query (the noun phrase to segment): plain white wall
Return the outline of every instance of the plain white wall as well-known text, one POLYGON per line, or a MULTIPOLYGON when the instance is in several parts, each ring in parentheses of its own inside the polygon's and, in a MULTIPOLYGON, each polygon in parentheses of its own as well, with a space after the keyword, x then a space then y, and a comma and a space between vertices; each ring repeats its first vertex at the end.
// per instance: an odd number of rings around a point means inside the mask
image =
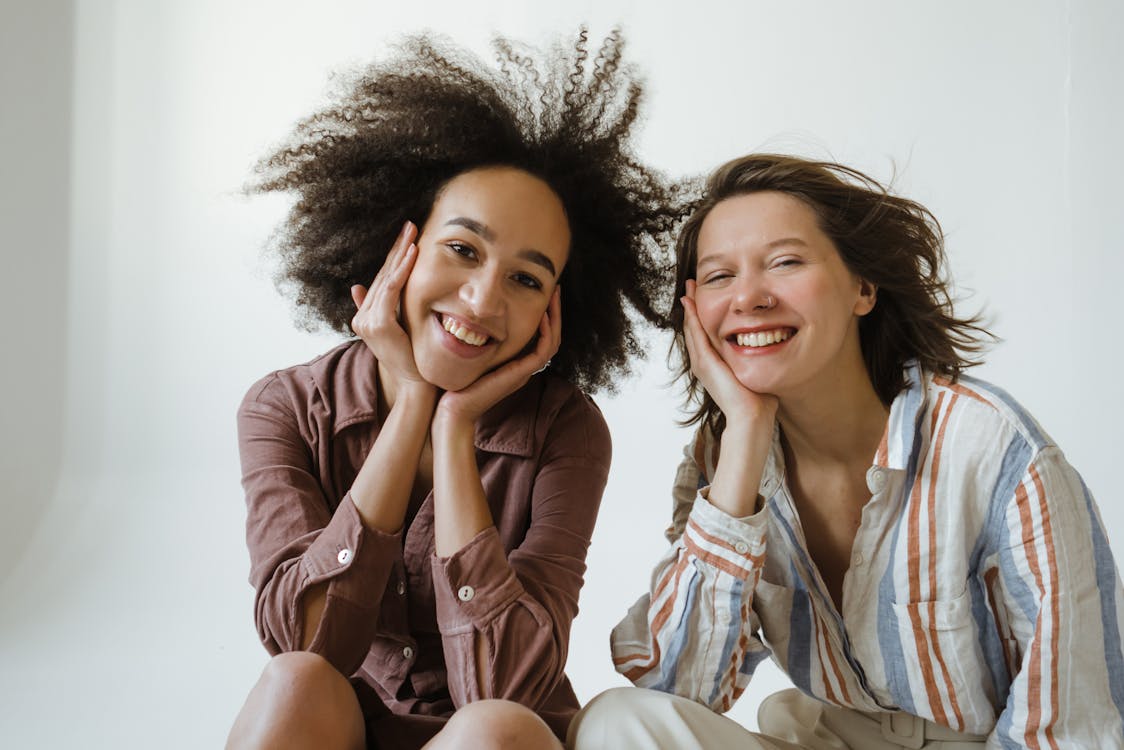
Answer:
MULTIPOLYGON (((287 303, 275 294, 260 249, 286 209, 283 199, 244 199, 238 192, 253 162, 324 96, 329 72, 369 60, 403 32, 432 27, 485 54, 493 31, 540 44, 587 21, 596 37, 620 22, 648 83, 647 115, 639 142, 642 157, 673 174, 704 172, 729 157, 762 148, 835 158, 867 170, 932 208, 946 228, 952 267, 970 311, 984 306, 1003 340, 977 374, 1002 384, 1031 408, 1097 494, 1114 549, 1124 555, 1124 510, 1113 492, 1114 430, 1124 411, 1112 392, 1120 365, 1121 201, 1124 54, 1115 43, 1124 30, 1124 8, 1110 1, 973 2, 632 2, 620 0, 542 6, 512 1, 386 3, 59 1, 0 6, 0 116, 4 339, 3 522, 0 533, 0 740, 3 746, 216 747, 266 658, 253 631, 233 414, 247 386, 267 371, 309 359, 335 342, 293 330, 287 303)), ((668 487, 686 434, 675 427, 677 392, 666 386, 666 338, 654 336, 648 365, 613 398, 599 398, 615 438, 615 462, 593 546, 568 670, 582 699, 622 682, 608 663, 607 633, 646 584, 669 514, 668 487)), ((769 666, 731 714, 752 726, 756 703, 784 680, 769 666)))

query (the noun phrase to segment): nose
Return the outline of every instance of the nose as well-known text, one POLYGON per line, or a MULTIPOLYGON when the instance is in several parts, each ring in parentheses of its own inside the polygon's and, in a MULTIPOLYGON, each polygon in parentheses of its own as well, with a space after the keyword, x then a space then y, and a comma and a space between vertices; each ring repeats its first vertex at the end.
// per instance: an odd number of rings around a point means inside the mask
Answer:
POLYGON ((767 291, 762 277, 755 275, 741 275, 737 277, 734 288, 733 307, 736 312, 745 313, 767 310, 775 306, 775 298, 767 291))
POLYGON ((501 315, 504 310, 505 301, 503 297, 502 279, 498 274, 481 270, 470 275, 461 286, 460 291, 461 300, 471 314, 480 319, 492 318, 501 315))

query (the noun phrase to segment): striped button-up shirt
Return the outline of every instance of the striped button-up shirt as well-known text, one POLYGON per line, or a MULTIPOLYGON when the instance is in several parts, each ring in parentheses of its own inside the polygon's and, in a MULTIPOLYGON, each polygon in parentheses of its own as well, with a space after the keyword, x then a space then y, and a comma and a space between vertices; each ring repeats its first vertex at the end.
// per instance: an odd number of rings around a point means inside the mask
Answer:
POLYGON ((867 711, 902 710, 960 731, 988 736, 988 748, 1124 748, 1124 663, 1121 635, 1124 606, 1120 579, 1092 495, 1056 445, 1010 396, 992 385, 963 376, 957 383, 910 368, 908 388, 893 401, 886 431, 866 479, 872 496, 863 509, 838 610, 810 556, 793 499, 785 482, 783 454, 776 435, 762 480, 763 509, 748 518, 733 518, 706 502, 706 489, 718 456, 716 441, 703 430, 688 447, 676 479, 672 546, 655 569, 650 590, 613 631, 612 645, 615 667, 638 685, 678 694, 725 712, 745 689, 757 664, 770 655, 801 690, 826 702, 867 711))

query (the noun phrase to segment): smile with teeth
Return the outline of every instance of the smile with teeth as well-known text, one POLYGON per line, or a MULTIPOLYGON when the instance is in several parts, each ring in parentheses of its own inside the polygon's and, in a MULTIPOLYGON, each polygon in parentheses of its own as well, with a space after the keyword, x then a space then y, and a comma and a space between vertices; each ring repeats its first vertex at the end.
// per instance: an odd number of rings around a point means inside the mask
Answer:
POLYGON ((441 323, 444 329, 459 340, 469 345, 478 347, 483 345, 489 341, 489 337, 485 335, 472 331, 462 325, 454 319, 448 316, 441 315, 441 323))
POLYGON ((735 335, 736 345, 744 347, 757 348, 779 343, 789 339, 794 333, 793 329, 783 328, 769 331, 761 331, 749 333, 739 333, 735 335))

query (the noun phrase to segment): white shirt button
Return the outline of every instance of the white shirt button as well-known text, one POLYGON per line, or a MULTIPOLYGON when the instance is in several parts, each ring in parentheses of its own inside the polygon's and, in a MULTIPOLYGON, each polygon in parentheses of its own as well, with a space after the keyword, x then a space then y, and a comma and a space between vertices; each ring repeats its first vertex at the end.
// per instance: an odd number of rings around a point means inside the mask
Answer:
POLYGON ((405 646, 402 650, 402 655, 403 653, 404 658, 408 659, 412 658, 414 652, 413 648, 409 646, 405 646))
POLYGON ((345 548, 339 551, 337 557, 338 562, 342 565, 346 565, 351 560, 352 556, 352 550, 345 548))
POLYGON ((887 479, 884 471, 880 469, 872 467, 868 473, 868 486, 873 492, 877 492, 881 490, 885 487, 887 479))
POLYGON ((399 580, 397 584, 396 590, 398 595, 404 595, 406 590, 406 586, 404 581, 399 580))
POLYGON ((466 602, 470 601, 474 598, 475 592, 471 586, 465 585, 458 590, 458 596, 461 601, 466 602))
POLYGON ((853 565, 857 567, 862 566, 864 562, 864 557, 861 552, 855 552, 853 556, 853 565))
POLYGON ((749 546, 743 541, 738 541, 734 546, 735 551, 739 554, 747 554, 749 550, 749 546))

